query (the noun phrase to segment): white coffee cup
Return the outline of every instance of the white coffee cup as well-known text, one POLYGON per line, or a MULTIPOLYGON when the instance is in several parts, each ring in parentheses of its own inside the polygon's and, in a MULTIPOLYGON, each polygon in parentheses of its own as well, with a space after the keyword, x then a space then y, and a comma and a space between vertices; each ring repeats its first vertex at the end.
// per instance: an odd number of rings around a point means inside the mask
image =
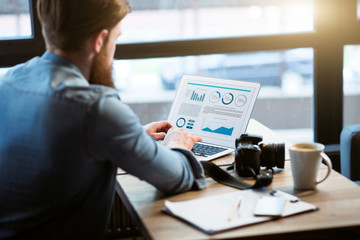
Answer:
POLYGON ((298 143, 293 145, 289 148, 292 172, 294 184, 294 188, 302 190, 310 190, 315 189, 316 185, 324 181, 328 177, 330 173, 332 168, 332 164, 330 158, 323 152, 325 147, 319 143, 298 143), (326 164, 328 169, 326 175, 321 180, 317 180, 319 172, 322 159, 324 159, 324 163, 326 164))

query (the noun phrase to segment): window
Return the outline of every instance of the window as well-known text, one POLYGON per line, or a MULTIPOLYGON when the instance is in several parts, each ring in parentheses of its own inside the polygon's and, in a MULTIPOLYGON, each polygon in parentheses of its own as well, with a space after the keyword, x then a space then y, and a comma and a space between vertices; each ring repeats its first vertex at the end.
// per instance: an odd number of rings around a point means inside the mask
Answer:
MULTIPOLYGON (((153 101, 167 103, 167 108, 170 108, 178 82, 183 74, 197 74, 205 76, 260 82, 262 86, 256 106, 254 110, 253 117, 273 129, 280 131, 290 137, 296 135, 297 141, 313 140, 312 127, 313 67, 313 48, 302 48, 279 51, 268 51, 245 53, 217 54, 181 57, 135 60, 119 60, 114 63, 115 69, 114 74, 117 87, 121 89, 124 101, 130 103, 136 103, 153 101), (282 113, 277 109, 286 109, 282 113), (298 132, 302 132, 301 137, 298 132)), ((153 121, 167 118, 167 112, 142 109, 138 114, 144 119, 153 121), (148 118, 151 111, 153 118, 148 118)))
POLYGON ((360 124, 360 112, 357 110, 360 109, 360 45, 347 45, 344 49, 344 67, 343 71, 344 85, 343 92, 344 90, 344 108, 343 106, 344 126, 354 124, 360 124))
MULTIPOLYGON (((347 115, 352 109, 357 109, 356 100, 347 89, 354 90, 351 86, 355 80, 349 80, 356 72, 350 63, 351 55, 358 51, 354 47, 360 43, 360 27, 357 6, 360 6, 360 0, 355 1, 333 0, 334 1, 318 0, 190 0, 175 1, 153 0, 129 0, 134 11, 123 21, 123 34, 116 49, 114 74, 123 99, 132 103, 132 106, 144 109, 151 103, 164 104, 153 111, 161 109, 163 116, 168 112, 167 107, 171 101, 176 83, 172 80, 167 87, 164 79, 174 79, 184 72, 229 78, 244 65, 241 61, 242 57, 248 59, 248 68, 240 71, 244 78, 246 72, 262 66, 261 70, 256 72, 256 80, 265 81, 261 74, 269 76, 258 99, 267 103, 278 101, 281 105, 271 104, 266 105, 267 118, 263 120, 259 119, 256 108, 253 116, 279 132, 282 126, 287 131, 301 129, 298 134, 306 132, 307 138, 313 133, 313 140, 326 144, 338 143, 343 124, 356 122, 357 115, 347 115), (287 60, 279 64, 282 70, 279 85, 274 87, 271 77, 275 68, 264 64, 268 55, 272 62, 279 57, 287 60), (301 65, 302 71, 298 72, 291 70, 287 56, 302 53, 307 60, 301 65), (146 102, 139 103, 140 97, 132 93, 145 88, 147 96, 146 102), (278 119, 280 127, 268 123, 272 119, 278 119), (302 124, 295 124, 303 115, 307 120, 302 124), (302 99, 295 104, 289 99, 298 97, 302 99), (286 127, 280 120, 292 125, 286 127), (288 112, 287 118, 279 115, 288 112), (257 59, 251 66, 252 59, 257 59), (294 92, 286 94, 285 90, 294 92)), ((21 7, 25 6, 30 10, 19 14, 29 14, 30 22, 17 33, 3 33, 0 40, 0 67, 8 67, 42 54, 45 48, 34 5, 37 0, 3 0, 0 4, 18 3, 21 7)), ((300 66, 299 61, 294 66, 300 66)))
POLYGON ((41 55, 45 50, 45 46, 36 12, 36 0, 0 0, 0 24, 1 28, 0 35, 0 67, 7 67, 24 62, 32 58, 32 57, 41 55))
POLYGON ((30 15, 29 0, 2 0, 0 3, 0 22, 1 28, 0 35, 0 39, 14 39, 19 38, 30 37, 32 34, 30 15))
MULTIPOLYGON (((313 48, 306 48, 284 49, 280 50, 264 51, 253 51, 241 52, 235 48, 243 43, 234 41, 230 44, 221 41, 228 39, 308 32, 314 32, 314 4, 312 0, 292 1, 276 0, 272 1, 262 0, 255 1, 237 0, 213 1, 190 0, 182 1, 153 1, 131 0, 132 12, 125 18, 123 24, 123 34, 119 39, 120 54, 125 52, 127 47, 149 44, 156 44, 149 55, 161 58, 147 58, 140 60, 120 60, 114 66, 119 66, 115 72, 121 73, 123 77, 117 81, 117 86, 121 87, 124 101, 133 102, 159 101, 171 103, 178 82, 183 74, 197 74, 216 77, 261 82, 262 86, 258 103, 255 108, 253 117, 270 127, 289 134, 301 131, 306 133, 301 136, 302 140, 313 140, 312 110, 313 90, 313 48), (179 45, 182 41, 190 43, 183 50, 191 49, 189 53, 181 54, 169 51, 158 53, 166 44, 165 40, 179 45), (210 54, 197 54, 197 48, 195 40, 200 40, 218 41, 219 51, 207 49, 201 50, 210 54), (277 109, 295 110, 292 104, 298 105, 297 111, 286 114, 279 121, 277 109), (220 50, 225 46, 230 46, 230 50, 220 50), (174 55, 166 58, 167 54, 174 55)), ((167 117, 166 113, 161 112, 157 116, 152 109, 154 120, 159 120, 167 117)), ((143 108, 138 114, 148 115, 143 108)), ((144 115, 140 119, 147 119, 144 115)), ((300 141, 300 136, 296 135, 300 141)))
POLYGON ((277 34, 312 31, 314 29, 313 14, 313 0, 295 0, 289 1, 277 0, 273 1, 263 0, 252 1, 236 0, 225 0, 221 1, 213 0, 195 0, 167 1, 155 0, 151 1, 141 0, 131 0, 132 13, 125 18, 123 26, 123 33, 122 42, 144 42, 174 40, 213 38, 277 34))

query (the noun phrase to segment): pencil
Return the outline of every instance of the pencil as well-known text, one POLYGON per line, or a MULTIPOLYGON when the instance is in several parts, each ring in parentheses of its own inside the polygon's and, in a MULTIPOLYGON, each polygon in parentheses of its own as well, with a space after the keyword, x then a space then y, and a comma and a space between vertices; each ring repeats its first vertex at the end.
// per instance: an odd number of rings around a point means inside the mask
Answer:
POLYGON ((229 216, 228 221, 232 221, 236 214, 236 213, 238 210, 240 206, 241 202, 241 198, 239 197, 235 203, 229 216))

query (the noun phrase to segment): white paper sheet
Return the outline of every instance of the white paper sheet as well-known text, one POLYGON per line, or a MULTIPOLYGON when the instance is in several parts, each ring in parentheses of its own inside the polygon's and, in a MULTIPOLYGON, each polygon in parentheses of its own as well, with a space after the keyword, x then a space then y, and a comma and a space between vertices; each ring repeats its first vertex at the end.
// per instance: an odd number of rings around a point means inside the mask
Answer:
POLYGON ((253 212, 256 202, 259 198, 271 196, 286 199, 285 207, 281 216, 284 217, 303 212, 316 210, 318 208, 311 204, 298 200, 298 198, 289 194, 279 191, 271 194, 272 190, 267 189, 257 190, 249 189, 251 190, 240 190, 236 192, 209 197, 196 199, 187 201, 177 202, 165 201, 165 205, 164 212, 180 218, 200 229, 205 232, 210 234, 229 229, 256 223, 272 220, 274 217, 260 217, 254 216, 253 212), (229 217, 233 209, 234 204, 239 197, 241 198, 241 203, 235 217, 230 222, 229 217))

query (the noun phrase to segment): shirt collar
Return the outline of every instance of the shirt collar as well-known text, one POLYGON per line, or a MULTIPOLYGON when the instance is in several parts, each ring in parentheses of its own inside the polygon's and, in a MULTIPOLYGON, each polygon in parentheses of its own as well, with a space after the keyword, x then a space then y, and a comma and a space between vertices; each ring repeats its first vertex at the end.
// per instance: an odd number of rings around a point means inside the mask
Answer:
POLYGON ((41 59, 42 58, 48 60, 49 60, 58 64, 63 65, 67 67, 69 67, 81 73, 80 69, 72 63, 69 61, 55 54, 51 53, 47 51, 42 55, 41 59))

